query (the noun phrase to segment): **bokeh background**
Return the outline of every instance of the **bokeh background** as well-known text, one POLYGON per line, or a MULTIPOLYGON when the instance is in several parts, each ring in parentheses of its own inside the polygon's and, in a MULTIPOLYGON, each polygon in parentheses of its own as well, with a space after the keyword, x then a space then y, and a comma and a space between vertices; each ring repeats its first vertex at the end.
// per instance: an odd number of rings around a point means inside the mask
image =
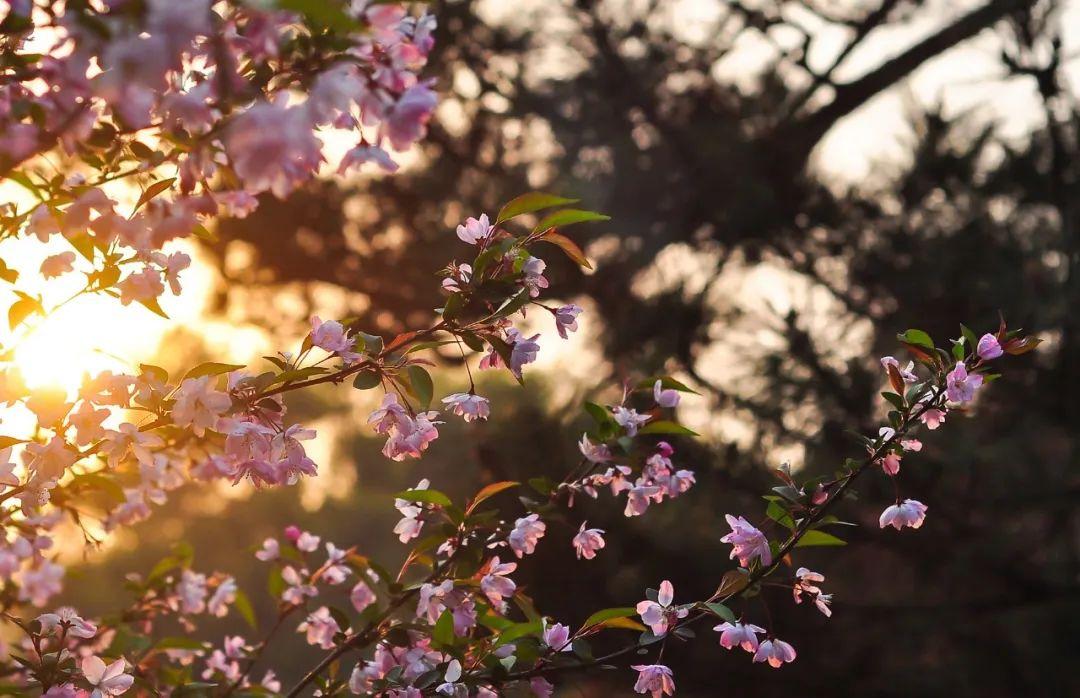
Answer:
MULTIPOLYGON (((434 272, 463 251, 452 226, 529 189, 575 195, 613 221, 574 229, 597 269, 586 274, 551 254, 548 275, 559 298, 585 306, 580 335, 564 342, 546 328, 541 359, 523 391, 502 376, 483 375, 479 389, 495 404, 490 423, 466 426, 453 419, 422 462, 390 463, 363 422, 372 397, 341 387, 293 397, 289 414, 321 431, 312 451, 322 474, 298 488, 255 495, 245 487, 182 490, 154 517, 87 558, 69 582, 66 599, 100 612, 123 602, 123 570, 148 568, 183 537, 194 541, 197 568, 235 571, 264 619, 273 612, 262 572, 248 555, 263 538, 294 522, 390 562, 402 559, 390 494, 425 478, 457 497, 495 480, 565 473, 584 423, 579 401, 606 397, 625 377, 671 372, 701 392, 680 406, 680 417, 704 435, 700 442, 678 442, 680 463, 698 472, 690 495, 629 521, 608 501, 582 503, 565 522, 552 521, 545 542, 517 576, 547 614, 575 623, 597 608, 631 604, 666 577, 684 599, 705 597, 729 565, 721 513, 758 513, 770 468, 786 460, 806 474, 830 471, 858 448, 844 430, 872 431, 881 420, 879 355, 896 352, 895 332, 917 325, 939 338, 957 335, 961 320, 980 331, 996 327, 998 312, 1047 341, 1035 355, 1013 360, 970 417, 953 416, 903 468, 902 491, 930 505, 927 523, 919 532, 879 532, 875 517, 893 497, 890 483, 868 481, 843 515, 866 526, 849 531, 847 548, 806 551, 799 560, 825 574, 836 599, 831 620, 770 590, 777 633, 798 648, 799 660, 777 672, 720 649, 711 633, 668 653, 682 695, 862 695, 995 696, 1080 694, 1075 668, 1080 630, 1080 229, 1080 110, 1080 2, 999 0, 813 0, 774 2, 699 0, 461 0, 433 3, 441 25, 431 65, 443 100, 429 135, 398 174, 315 185, 284 201, 268 200, 247 220, 222 222, 217 242, 196 244, 185 297, 167 306, 172 322, 86 298, 54 317, 19 359, 39 384, 117 365, 119 355, 179 368, 209 357, 247 362, 300 341, 309 315, 362 317, 371 331, 387 333, 428 323, 440 299, 434 272), (592 563, 574 563, 569 541, 582 517, 611 532, 607 549, 592 563)), ((627 674, 567 679, 558 695, 628 695, 627 674)), ((449 355, 435 377, 441 393, 461 388, 461 366, 449 355)), ((286 674, 311 664, 311 653, 290 651, 276 657, 286 674)))

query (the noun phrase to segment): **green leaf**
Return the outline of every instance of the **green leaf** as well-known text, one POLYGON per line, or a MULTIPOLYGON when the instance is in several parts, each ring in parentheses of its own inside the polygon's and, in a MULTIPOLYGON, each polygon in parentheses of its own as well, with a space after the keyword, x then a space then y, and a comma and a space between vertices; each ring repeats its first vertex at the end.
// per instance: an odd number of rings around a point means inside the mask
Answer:
POLYGON ((794 520, 787 510, 775 500, 771 500, 767 506, 766 514, 770 519, 791 530, 794 530, 795 526, 794 520))
POLYGON ((503 481, 490 484, 481 489, 473 498, 466 511, 472 511, 477 505, 503 491, 519 486, 521 484, 516 481, 503 481))
POLYGON ((349 31, 357 28, 357 22, 344 11, 339 3, 331 2, 324 0, 278 0, 277 4, 280 8, 296 12, 302 15, 317 26, 322 26, 339 31, 349 31))
POLYGON ((432 640, 436 646, 447 647, 453 646, 455 640, 453 614, 449 609, 445 609, 439 617, 434 627, 432 634, 432 640))
POLYGON ((615 607, 598 611, 589 616, 584 623, 582 627, 589 627, 603 623, 618 618, 628 618, 638 615, 635 607, 615 607))
POLYGON ((159 650, 172 649, 197 650, 204 650, 206 647, 206 643, 197 640, 191 637, 181 636, 171 636, 160 639, 155 645, 155 648, 159 650))
POLYGON ((556 245, 573 261, 583 267, 589 269, 593 268, 580 246, 568 237, 554 231, 549 231, 538 240, 556 245))
POLYGON ((969 347, 972 351, 976 350, 978 343, 978 338, 974 332, 964 324, 960 325, 962 335, 966 341, 969 347))
POLYGON ((899 410, 903 410, 905 406, 904 403, 904 399, 898 394, 891 392, 882 392, 880 395, 899 410))
POLYGON ((583 222, 596 221, 605 221, 610 220, 609 216, 590 211, 575 209, 565 209, 551 213, 544 217, 533 229, 533 234, 556 228, 583 222))
POLYGON ((235 600, 233 606, 234 608, 251 628, 257 630, 258 626, 255 613, 249 598, 246 593, 239 589, 236 591, 235 600))
POLYGON ((810 530, 805 533, 797 543, 795 547, 837 546, 842 546, 847 544, 845 541, 831 534, 818 530, 810 530))
POLYGON ((493 313, 489 317, 490 320, 506 317, 516 312, 526 305, 531 298, 529 289, 524 288, 512 297, 508 299, 493 313))
POLYGON ((684 426, 668 420, 658 420, 647 424, 638 430, 638 434, 665 434, 680 435, 699 436, 696 432, 684 426))
POLYGON ((194 367, 184 374, 182 380, 207 376, 221 375, 222 374, 245 368, 243 364, 229 364, 217 362, 207 362, 194 367))
POLYGON ((414 364, 407 367, 406 371, 408 378, 408 387, 412 387, 410 391, 424 409, 429 408, 433 398, 434 388, 433 382, 431 376, 423 367, 414 364))
POLYGON ((437 490, 429 489, 414 489, 396 493, 393 497, 406 501, 422 503, 428 503, 440 506, 447 507, 452 506, 452 502, 447 495, 437 490))
POLYGON ((557 206, 576 203, 578 199, 569 199, 542 192, 530 192, 517 197, 506 204, 500 211, 494 223, 498 224, 518 216, 557 206))
POLYGON ((663 376, 655 376, 641 381, 634 387, 638 390, 653 390, 656 381, 660 380, 662 389, 671 389, 682 392, 700 395, 700 393, 670 376, 665 375, 663 376))
POLYGON ((369 390, 381 384, 381 376, 379 372, 375 370, 365 370, 357 373, 353 381, 353 387, 360 390, 369 390))
POLYGON ((149 186, 141 194, 132 212, 136 211, 145 204, 154 198, 170 188, 177 178, 173 177, 155 182, 149 186))
POLYGON ((932 350, 935 348, 932 338, 924 331, 916 329, 910 329, 898 335, 899 340, 905 343, 932 350))
POLYGON ((720 603, 711 602, 703 604, 707 609, 720 618, 728 622, 732 623, 736 622, 736 617, 732 611, 725 605, 720 603))

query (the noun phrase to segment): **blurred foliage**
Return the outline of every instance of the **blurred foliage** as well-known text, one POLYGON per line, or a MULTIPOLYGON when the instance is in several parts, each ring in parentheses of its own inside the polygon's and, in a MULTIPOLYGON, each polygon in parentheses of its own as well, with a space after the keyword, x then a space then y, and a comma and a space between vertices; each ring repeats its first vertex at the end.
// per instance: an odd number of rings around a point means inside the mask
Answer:
MULTIPOLYGON (((708 40, 689 42, 672 29, 664 2, 609 4, 581 1, 522 10, 515 23, 489 21, 477 2, 442 3, 435 65, 445 101, 416 168, 345 191, 326 184, 262 206, 250 219, 222 224, 214 252, 224 272, 220 303, 268 326, 296 327, 306 313, 287 315, 272 300, 285 290, 346 289, 350 312, 381 332, 427 322, 440 297, 430 275, 456 253, 452 225, 532 187, 573 194, 615 219, 577 234, 599 264, 595 274, 583 275, 551 254, 550 275, 562 296, 585 299, 600 335, 608 375, 595 375, 595 388, 634 372, 675 371, 704 392, 714 438, 708 447, 680 443, 679 462, 698 471, 698 485, 687 498, 629 522, 606 503, 581 502, 524 566, 520 576, 543 610, 573 622, 599 606, 637 602, 645 588, 669 577, 687 598, 708 593, 728 564, 719 513, 753 514, 778 453, 794 450, 810 473, 827 472, 857 447, 842 431, 875 429, 882 378, 875 357, 896 351, 895 333, 914 323, 941 338, 958 335, 957 321, 991 330, 998 313, 1051 341, 986 393, 972 419, 956 413, 904 467, 901 487, 930 506, 928 524, 914 535, 879 533, 876 514, 894 495, 888 482, 865 485, 846 515, 862 524, 845 550, 804 553, 798 561, 825 573, 837 613, 827 621, 778 590, 770 596, 778 634, 799 649, 799 661, 776 672, 726 653, 709 637, 671 655, 681 695, 716 695, 717 688, 756 695, 1067 695, 1080 689, 1069 662, 1080 627, 1080 484, 1077 474, 1080 421, 1080 239, 1077 224, 1080 112, 1065 88, 1055 3, 983 2, 943 23, 941 32, 847 83, 807 69, 806 44, 777 50, 753 91, 712 79, 711 68, 740 40, 771 42, 796 4, 843 28, 852 43, 877 42, 877 29, 911 20, 925 2, 889 0, 840 14, 831 3, 764 3, 765 11, 726 2, 708 40), (807 165, 813 149, 837 119, 894 86, 923 62, 989 25, 1002 34, 1005 79, 1035 81, 1046 125, 1019 144, 972 117, 946 119, 937 110, 913 110, 909 161, 882 174, 881 182, 842 190, 807 165), (738 304, 730 291, 764 267, 795 289, 788 308, 738 304), (572 564, 569 538, 582 518, 601 528, 623 530, 592 564, 572 564), (725 438, 719 425, 732 418, 744 426, 742 438, 725 438), (240 263, 229 263, 237 248, 248 250, 240 263)), ((450 427, 422 463, 388 464, 364 429, 343 429, 333 469, 357 468, 357 484, 315 512, 303 511, 290 491, 233 503, 210 517, 176 513, 195 536, 201 565, 235 569, 236 552, 294 520, 338 541, 397 556, 389 494, 426 476, 454 494, 537 471, 560 475, 571 459, 581 423, 539 395, 487 384, 497 411, 490 425, 450 427)), ((627 690, 623 672, 610 687, 597 677, 565 689, 567 695, 627 690)), ((169 540, 139 548, 148 562, 169 540)), ((104 580, 111 571, 89 570, 90 579, 104 580)))

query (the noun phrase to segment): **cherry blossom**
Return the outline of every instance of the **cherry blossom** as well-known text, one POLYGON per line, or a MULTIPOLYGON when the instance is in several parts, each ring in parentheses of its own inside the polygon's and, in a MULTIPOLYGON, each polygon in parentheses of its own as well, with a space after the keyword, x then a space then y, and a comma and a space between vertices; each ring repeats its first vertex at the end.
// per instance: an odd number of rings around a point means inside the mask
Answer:
POLYGON ((640 427, 650 420, 650 415, 644 415, 640 414, 634 409, 618 405, 613 408, 613 415, 616 422, 625 429, 628 436, 632 437, 636 436, 640 427))
POLYGON ((674 408, 679 404, 681 396, 677 390, 663 388, 661 379, 655 381, 653 388, 654 399, 657 405, 666 408, 674 408))
POLYGON ((43 635, 59 631, 66 632, 67 636, 86 639, 93 638, 98 632, 97 626, 86 621, 78 615, 75 609, 68 607, 60 607, 53 613, 40 614, 37 619, 41 626, 43 635))

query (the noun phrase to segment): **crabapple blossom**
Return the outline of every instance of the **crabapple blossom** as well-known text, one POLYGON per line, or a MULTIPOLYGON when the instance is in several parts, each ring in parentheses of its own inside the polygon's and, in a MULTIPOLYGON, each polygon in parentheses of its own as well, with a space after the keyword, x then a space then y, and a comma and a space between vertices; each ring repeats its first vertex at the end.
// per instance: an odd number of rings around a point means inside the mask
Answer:
POLYGON ((213 376, 202 376, 197 378, 188 378, 181 383, 176 392, 176 401, 172 413, 173 422, 180 426, 189 426, 197 436, 202 436, 206 429, 212 428, 216 424, 218 417, 231 407, 231 400, 227 394, 213 388, 213 376))
POLYGON ((674 696, 675 688, 672 671, 666 665, 654 664, 652 665, 634 665, 630 668, 639 673, 634 686, 635 692, 642 694, 651 694, 652 698, 658 698, 662 695, 674 696))
POLYGON ((570 642, 570 628, 560 623, 556 623, 548 625, 545 619, 542 637, 543 642, 550 650, 561 652, 571 651, 570 642))
POLYGON ((946 411, 942 409, 934 408, 924 410, 920 415, 920 421, 930 430, 937 430, 945 420, 946 416, 946 411))
POLYGON ((359 580, 350 592, 349 598, 352 605, 357 613, 361 613, 377 600, 377 596, 366 582, 359 580))
POLYGON ((905 383, 916 383, 918 378, 914 371, 914 361, 909 361, 907 365, 902 368, 897 358, 890 356, 885 356, 880 359, 880 363, 886 370, 891 366, 895 368, 905 383))
POLYGON ((309 584, 306 580, 307 574, 306 570, 299 571, 290 564, 281 569, 281 575, 286 587, 281 596, 282 600, 287 603, 297 605, 302 605, 306 598, 317 596, 318 591, 314 585, 309 584))
POLYGON ((260 561, 266 562, 278 559, 280 555, 280 544, 275 538, 269 537, 263 540, 261 549, 256 551, 255 556, 260 561))
POLYGON ((658 406, 669 408, 674 408, 679 404, 681 396, 677 390, 663 388, 662 381, 659 379, 655 381, 653 388, 654 399, 658 406))
POLYGON ((501 608, 505 605, 504 598, 511 597, 516 589, 516 583, 507 576, 516 570, 518 564, 513 562, 501 563, 497 556, 491 559, 486 567, 487 571, 480 581, 480 587, 482 591, 494 607, 501 608))
POLYGON ((103 660, 96 656, 91 655, 82 659, 81 668, 83 675, 94 689, 90 698, 98 698, 122 695, 131 687, 134 681, 134 677, 125 673, 127 664, 123 658, 118 659, 107 666, 103 660))
POLYGON ((901 457, 898 453, 890 451, 881 460, 881 466, 884 472, 889 475, 894 476, 898 474, 900 469, 901 457))
POLYGON ((540 295, 541 289, 549 288, 549 281, 542 275, 546 268, 546 263, 541 259, 534 257, 529 257, 524 264, 522 268, 523 277, 522 282, 532 298, 536 298, 540 295))
POLYGON ((540 337, 539 333, 527 339, 515 329, 511 328, 507 333, 507 341, 512 345, 509 369, 516 377, 521 378, 524 365, 534 362, 537 357, 540 347, 536 340, 540 337))
POLYGON ((731 544, 733 548, 730 558, 738 558, 741 566, 748 567, 753 558, 758 558, 762 565, 772 565, 772 553, 767 539, 763 533, 752 525, 742 516, 736 517, 725 514, 725 518, 732 531, 720 539, 723 542, 731 544))
POLYGON ((668 580, 664 580, 660 586, 656 601, 644 600, 637 604, 636 609, 645 624, 649 626, 655 636, 660 637, 666 634, 673 619, 686 618, 690 609, 672 606, 674 594, 673 586, 668 580))
POLYGON ((360 355, 352 351, 355 339, 347 337, 346 331, 341 323, 333 320, 323 321, 317 316, 312 316, 311 321, 311 344, 330 353, 339 355, 347 363, 354 363, 360 355))
POLYGON ((443 403, 447 405, 451 412, 461 417, 467 422, 487 419, 490 414, 490 404, 487 398, 471 393, 454 393, 442 399, 443 403))
POLYGON ((793 647, 788 643, 778 639, 773 638, 762 641, 754 655, 753 662, 767 662, 772 668, 779 668, 785 663, 789 663, 795 660, 796 653, 793 647))
POLYGON ((628 436, 632 437, 636 436, 640 427, 650 420, 650 415, 644 415, 640 414, 634 409, 618 405, 613 408, 613 415, 616 422, 625 429, 628 436))
POLYGON ((296 628, 300 632, 305 632, 308 644, 316 645, 323 649, 329 649, 334 647, 334 637, 341 629, 327 607, 323 606, 308 615, 304 621, 296 628))
POLYGON ((596 528, 586 528, 588 522, 583 522, 580 527, 578 532, 572 540, 572 544, 575 550, 578 559, 583 559, 590 560, 595 558, 598 550, 604 548, 606 544, 603 535, 605 530, 596 528))
POLYGON ((969 373, 963 362, 957 362, 954 368, 947 374, 947 396, 950 401, 961 404, 972 401, 976 392, 983 382, 983 375, 975 373, 969 373))
POLYGON ((560 337, 564 339, 568 339, 568 333, 578 331, 578 326, 577 317, 583 312, 582 308, 575 304, 569 304, 561 306, 553 311, 557 331, 560 337))
POLYGON ((481 214, 479 218, 468 217, 463 225, 458 225, 456 231, 458 238, 465 242, 473 245, 477 245, 486 241, 492 234, 494 230, 486 214, 481 214))
POLYGON ((546 529, 546 524, 540 519, 538 514, 534 513, 516 520, 514 526, 507 539, 509 546, 517 557, 521 558, 528 554, 532 554, 540 538, 544 536, 546 529))
POLYGON ((41 626, 43 634, 49 634, 62 629, 68 636, 86 639, 93 638, 98 632, 97 626, 86 621, 78 615, 75 609, 68 607, 61 607, 54 612, 40 615, 37 619, 41 626))
POLYGON ((607 445, 602 443, 594 443, 589 439, 587 434, 583 434, 579 443, 579 449, 583 456, 590 462, 594 464, 604 463, 610 461, 612 457, 611 451, 607 445))
POLYGON ((720 632, 720 645, 729 650, 737 646, 748 652, 754 653, 758 650, 759 644, 758 635, 765 633, 765 629, 753 624, 738 622, 725 622, 714 627, 715 631, 720 632))
POLYGON ((830 617, 832 612, 829 606, 832 597, 823 593, 817 584, 824 582, 825 576, 801 566, 795 573, 795 581, 793 587, 793 593, 794 599, 797 604, 802 602, 804 594, 809 595, 813 600, 816 606, 826 617, 830 617))
POLYGON ((917 529, 922 525, 928 507, 914 499, 905 499, 904 501, 890 506, 883 511, 879 520, 880 529, 890 525, 899 530, 906 526, 917 529))
POLYGON ((996 336, 986 332, 979 340, 977 345, 976 352, 979 358, 985 361, 996 359, 1003 355, 1003 350, 996 336))

